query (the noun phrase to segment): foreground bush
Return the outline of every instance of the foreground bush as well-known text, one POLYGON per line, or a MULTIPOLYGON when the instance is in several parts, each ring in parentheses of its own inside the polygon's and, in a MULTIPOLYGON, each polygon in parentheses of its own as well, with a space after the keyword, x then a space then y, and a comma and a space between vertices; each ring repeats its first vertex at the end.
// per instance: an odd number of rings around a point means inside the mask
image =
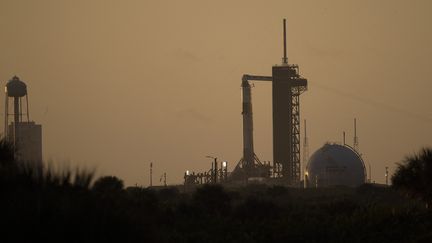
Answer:
POLYGON ((432 148, 424 148, 417 154, 412 155, 405 158, 403 162, 399 164, 395 173, 391 178, 393 187, 404 192, 404 193, 415 198, 419 198, 423 200, 429 204, 432 202, 432 148))

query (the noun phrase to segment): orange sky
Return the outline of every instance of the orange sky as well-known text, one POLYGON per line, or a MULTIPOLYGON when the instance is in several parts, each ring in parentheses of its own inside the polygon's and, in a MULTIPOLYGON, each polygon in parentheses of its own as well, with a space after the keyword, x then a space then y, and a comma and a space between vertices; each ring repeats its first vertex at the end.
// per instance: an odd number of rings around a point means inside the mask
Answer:
MULTIPOLYGON (((342 141, 342 131, 347 131, 347 141, 351 143, 353 118, 357 117, 360 148, 366 162, 372 164, 372 179, 384 183, 384 166, 394 167, 394 162, 424 146, 431 146, 432 128, 431 92, 432 88, 432 70, 430 66, 432 53, 432 1, 422 1, 197 1, 82 0, 68 1, 44 0, 33 1, 1 0, 0 5, 0 80, 4 84, 15 74, 28 84, 31 118, 43 126, 44 158, 55 164, 96 168, 99 174, 112 174, 124 179, 127 184, 148 185, 148 164, 153 160, 155 184, 159 183, 159 177, 166 171, 169 184, 182 182, 183 173, 186 169, 199 171, 209 168, 211 162, 205 155, 212 155, 228 161, 232 169, 242 154, 242 130, 240 88, 241 76, 245 73, 271 76, 271 66, 282 61, 282 18, 288 18, 288 63, 300 64, 300 73, 309 80, 309 90, 301 96, 301 119, 307 119, 311 153, 328 141, 342 141)), ((255 150, 261 160, 272 160, 271 87, 268 83, 256 83, 253 91, 255 150)))

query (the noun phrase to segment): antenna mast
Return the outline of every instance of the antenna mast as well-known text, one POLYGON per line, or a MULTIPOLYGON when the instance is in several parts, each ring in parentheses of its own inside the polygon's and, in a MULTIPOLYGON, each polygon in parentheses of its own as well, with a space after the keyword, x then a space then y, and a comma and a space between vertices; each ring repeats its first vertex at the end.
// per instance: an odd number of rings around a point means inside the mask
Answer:
POLYGON ((283 38, 284 50, 284 54, 282 62, 287 65, 288 63, 287 55, 286 40, 286 19, 283 19, 283 38))
POLYGON ((356 152, 358 152, 359 143, 356 130, 356 118, 354 118, 354 140, 353 147, 356 152))

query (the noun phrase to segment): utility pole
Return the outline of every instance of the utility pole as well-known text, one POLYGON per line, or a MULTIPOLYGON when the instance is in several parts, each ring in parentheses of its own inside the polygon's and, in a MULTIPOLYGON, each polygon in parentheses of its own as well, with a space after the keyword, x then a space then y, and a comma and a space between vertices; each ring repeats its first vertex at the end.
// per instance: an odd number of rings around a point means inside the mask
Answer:
POLYGON ((218 171, 217 158, 214 158, 214 170, 215 168, 214 175, 214 183, 216 184, 218 180, 218 171))
POLYGON ((217 157, 215 157, 207 155, 206 158, 210 158, 215 160, 214 161, 212 164, 212 171, 211 169, 212 176, 211 174, 212 178, 212 183, 216 184, 217 183, 218 173, 217 157))
POLYGON ((164 172, 164 186, 166 187, 167 186, 166 177, 166 172, 164 172))
POLYGON ((304 181, 305 179, 306 165, 307 165, 309 157, 309 143, 307 133, 306 122, 306 118, 304 121, 304 135, 303 152, 302 174, 301 179, 302 177, 304 181))

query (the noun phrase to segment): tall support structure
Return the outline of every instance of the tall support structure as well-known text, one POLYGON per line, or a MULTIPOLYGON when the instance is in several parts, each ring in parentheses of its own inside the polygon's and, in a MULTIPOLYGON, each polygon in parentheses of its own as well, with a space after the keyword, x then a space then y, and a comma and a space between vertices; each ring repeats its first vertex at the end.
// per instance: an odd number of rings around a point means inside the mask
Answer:
POLYGON ((29 111, 27 87, 25 83, 15 76, 10 80, 8 81, 5 87, 5 92, 4 135, 6 139, 14 145, 15 149, 15 156, 18 161, 29 162, 33 162, 40 166, 42 159, 42 130, 41 126, 30 120, 29 111), (12 109, 11 108, 8 100, 13 100, 12 109))
POLYGON ((286 48, 286 21, 284 18, 283 23, 283 40, 284 48, 282 62, 282 66, 272 66, 272 76, 264 76, 244 75, 242 81, 243 105, 243 142, 244 144, 243 157, 237 165, 232 173, 232 177, 236 177, 240 174, 247 175, 244 177, 268 175, 270 169, 270 165, 262 164, 253 151, 253 134, 251 94, 249 80, 266 81, 272 81, 272 86, 273 128, 273 172, 276 177, 282 177, 289 185, 299 184, 301 175, 300 146, 300 101, 299 97, 307 88, 307 79, 300 77, 298 65, 288 64, 288 60, 286 48))
POLYGON ((353 147, 356 152, 360 152, 358 151, 359 149, 359 143, 357 135, 357 129, 356 122, 356 118, 354 118, 354 136, 353 147))
POLYGON ((25 122, 29 122, 30 120, 29 116, 27 87, 25 83, 20 80, 16 75, 6 84, 5 91, 5 111, 4 118, 5 116, 4 131, 4 136, 9 137, 12 142, 16 145, 17 134, 18 124, 25 122), (9 99, 13 99, 13 110, 11 114, 10 112, 9 103, 9 99), (12 121, 13 129, 9 129, 9 117, 11 116, 13 117, 12 121), (23 98, 25 98, 25 105, 24 103, 25 111, 23 108, 23 98), (26 115, 26 120, 23 120, 24 112, 26 115))
MULTIPOLYGON (((307 80, 299 75, 299 69, 298 65, 288 64, 286 49, 286 35, 284 34, 284 52, 282 66, 273 66, 272 71, 273 82, 272 83, 273 105, 273 157, 274 167, 282 167, 282 177, 286 180, 288 184, 295 184, 299 183, 301 175, 300 150, 300 106, 299 97, 307 88, 307 80)), ((284 18, 284 28, 283 30, 286 34, 286 21, 284 18)))
POLYGON ((283 19, 283 41, 284 51, 284 55, 282 61, 282 62, 284 65, 288 65, 287 51, 286 42, 286 19, 283 19))
MULTIPOLYGON (((306 118, 304 121, 304 132, 303 147, 303 151, 302 168, 302 175, 304 176, 306 170, 306 166, 309 159, 309 143, 307 133, 306 118)), ((304 180, 304 177, 303 178, 304 180)))

